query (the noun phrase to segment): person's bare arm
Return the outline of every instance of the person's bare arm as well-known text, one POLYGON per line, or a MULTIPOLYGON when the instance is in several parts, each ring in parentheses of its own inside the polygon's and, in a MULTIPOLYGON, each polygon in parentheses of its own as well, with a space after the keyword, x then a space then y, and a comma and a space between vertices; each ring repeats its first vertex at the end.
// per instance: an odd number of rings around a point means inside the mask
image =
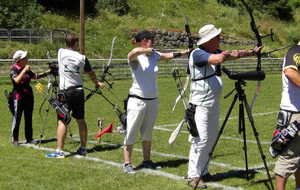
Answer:
POLYGON ((225 54, 227 54, 226 60, 233 60, 244 57, 252 56, 256 55, 256 53, 260 52, 263 47, 263 46, 258 47, 257 45, 254 49, 242 50, 236 50, 228 51, 224 51, 225 54))
POLYGON ((178 52, 162 53, 160 57, 161 62, 162 60, 166 60, 174 58, 179 57, 186 55, 191 51, 189 50, 183 50, 178 52))
POLYGON ((21 82, 21 81, 25 73, 29 70, 30 70, 30 65, 26 65, 23 70, 19 73, 20 74, 13 78, 13 79, 17 85, 18 84, 21 82))
POLYGON ((86 72, 89 76, 92 81, 94 82, 95 86, 98 86, 102 88, 105 87, 105 83, 98 81, 94 72, 95 71, 88 71, 90 72, 86 72))
POLYGON ((300 87, 300 75, 297 70, 291 67, 289 68, 288 68, 283 71, 286 77, 294 84, 299 87, 300 87))
POLYGON ((223 53, 223 52, 219 54, 211 54, 208 59, 208 63, 214 65, 220 64, 226 60, 226 58, 228 55, 223 53))
POLYGON ((50 74, 51 70, 48 70, 48 71, 41 73, 36 73, 33 79, 40 79, 45 77, 50 74))
POLYGON ((130 62, 135 59, 138 55, 145 54, 151 54, 153 52, 153 48, 146 48, 138 47, 136 48, 135 48, 129 52, 127 57, 129 61, 130 62))

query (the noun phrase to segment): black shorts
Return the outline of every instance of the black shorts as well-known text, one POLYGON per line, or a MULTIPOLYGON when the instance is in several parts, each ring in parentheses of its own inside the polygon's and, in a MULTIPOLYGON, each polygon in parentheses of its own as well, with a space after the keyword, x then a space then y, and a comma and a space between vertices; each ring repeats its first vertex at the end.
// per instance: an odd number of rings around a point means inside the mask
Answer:
POLYGON ((84 90, 82 89, 73 89, 69 90, 66 90, 64 94, 65 94, 66 102, 69 109, 72 113, 72 116, 76 119, 84 119, 85 109, 84 92, 84 90))

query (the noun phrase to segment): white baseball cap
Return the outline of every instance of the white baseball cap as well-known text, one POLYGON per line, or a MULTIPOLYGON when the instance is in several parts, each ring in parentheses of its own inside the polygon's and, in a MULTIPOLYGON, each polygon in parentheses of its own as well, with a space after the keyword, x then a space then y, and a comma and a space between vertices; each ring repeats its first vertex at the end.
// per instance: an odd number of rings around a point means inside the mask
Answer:
POLYGON ((208 24, 206 25, 201 28, 200 28, 198 33, 200 38, 197 42, 197 45, 201 45, 207 42, 220 34, 222 30, 221 28, 217 29, 213 24, 208 24))
POLYGON ((21 50, 17 50, 14 54, 13 56, 13 60, 16 62, 20 60, 25 58, 27 56, 28 52, 26 51, 21 50))

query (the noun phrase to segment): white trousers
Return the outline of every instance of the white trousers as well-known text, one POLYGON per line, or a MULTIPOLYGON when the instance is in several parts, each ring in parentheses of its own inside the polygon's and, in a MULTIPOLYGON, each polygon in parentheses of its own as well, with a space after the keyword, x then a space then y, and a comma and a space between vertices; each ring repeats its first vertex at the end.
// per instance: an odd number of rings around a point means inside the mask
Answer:
POLYGON ((207 107, 197 106, 195 114, 195 120, 197 127, 198 132, 200 137, 192 138, 191 141, 191 146, 189 155, 188 174, 189 178, 199 177, 205 175, 208 171, 208 164, 206 167, 209 158, 209 154, 216 139, 218 134, 218 128, 220 108, 219 103, 217 103, 212 107, 207 107))
POLYGON ((129 98, 128 102, 127 111, 127 130, 126 135, 124 139, 124 145, 131 145, 135 143, 135 139, 137 131, 140 130, 141 138, 142 141, 151 141, 152 139, 152 133, 154 124, 157 117, 158 107, 158 101, 157 99, 151 100, 143 100, 135 98, 129 98))

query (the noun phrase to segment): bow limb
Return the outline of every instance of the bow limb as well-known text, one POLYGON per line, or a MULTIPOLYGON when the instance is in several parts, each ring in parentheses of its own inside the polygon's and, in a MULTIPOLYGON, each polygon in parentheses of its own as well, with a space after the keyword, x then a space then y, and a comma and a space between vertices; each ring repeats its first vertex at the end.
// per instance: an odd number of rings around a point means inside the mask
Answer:
MULTIPOLYGON (((109 70, 111 68, 111 64, 113 55, 113 51, 115 43, 115 42, 117 38, 115 35, 112 40, 110 51, 110 55, 107 63, 104 67, 103 73, 102 74, 100 78, 101 83, 102 82, 104 82, 108 85, 108 89, 112 89, 113 82, 110 82, 106 79, 107 75, 112 75, 109 70)), ((93 95, 99 92, 99 87, 95 87, 95 89, 94 90, 88 89, 90 92, 85 98, 85 101, 89 100, 93 95)))
MULTIPOLYGON (((245 0, 241 0, 241 1, 247 10, 247 11, 249 14, 251 21, 250 23, 252 31, 255 33, 255 36, 257 40, 257 45, 258 47, 262 46, 262 38, 263 38, 260 34, 258 30, 258 28, 255 22, 255 20, 253 14, 253 10, 246 4, 245 0)), ((251 104, 249 107, 249 112, 252 112, 252 109, 255 103, 257 97, 261 88, 261 81, 257 81, 256 91, 251 104)), ((265 168, 267 172, 268 179, 271 186, 271 189, 273 190, 274 188, 272 181, 271 176, 267 167, 266 161, 265 160, 264 155, 261 155, 262 159, 264 163, 265 168)), ((257 58, 257 65, 256 69, 257 71, 261 71, 261 59, 262 55, 260 51, 259 50, 256 54, 257 58)), ((250 116, 251 116, 251 114, 247 114, 250 116)), ((271 36, 272 38, 272 33, 271 36)), ((257 136, 256 138, 258 138, 257 136)), ((253 121, 253 118, 252 119, 253 121)), ((261 147, 260 148, 261 150, 261 147)))
MULTIPOLYGON (((187 68, 188 72, 184 85, 183 85, 181 80, 180 79, 179 72, 177 68, 175 68, 173 72, 173 77, 176 83, 176 84, 179 94, 176 99, 173 106, 172 111, 174 111, 175 107, 181 98, 185 109, 187 108, 188 101, 185 94, 187 88, 189 83, 190 78, 189 73, 189 68, 188 70, 187 68), (175 70, 177 70, 177 73, 175 73, 175 70)), ((188 42, 188 48, 191 49, 193 48, 193 41, 191 33, 189 24, 188 17, 184 15, 182 10, 177 1, 174 1, 177 7, 183 15, 185 23, 184 22, 185 31, 187 36, 188 42)))
POLYGON ((172 109, 172 111, 174 111, 176 106, 180 99, 181 99, 185 109, 187 108, 187 102, 188 104, 185 92, 188 86, 189 82, 189 75, 187 75, 184 85, 182 82, 179 75, 178 76, 179 72, 178 74, 178 69, 176 69, 178 68, 174 69, 173 73, 173 77, 176 83, 177 91, 178 89, 179 94, 176 99, 172 109))
POLYGON ((258 96, 262 85, 261 86, 261 81, 257 81, 257 83, 255 93, 251 102, 250 107, 251 112, 252 110, 252 109, 254 105, 256 102, 256 100, 258 96))
POLYGON ((112 60, 113 54, 113 52, 115 41, 117 37, 115 37, 117 36, 113 37, 110 51, 110 56, 107 64, 105 65, 103 73, 100 79, 101 82, 105 82, 109 87, 109 89, 113 89, 112 88, 113 83, 109 82, 106 78, 107 75, 112 75, 109 71, 112 60))
MULTIPOLYGON (((243 0, 241 0, 242 3, 246 9, 250 17, 251 21, 250 20, 250 25, 252 30, 255 35, 257 41, 257 45, 255 45, 259 47, 262 46, 262 38, 258 30, 258 26, 256 24, 253 14, 253 9, 249 7, 247 3, 243 0)), ((252 99, 250 106, 250 110, 252 111, 252 109, 260 92, 261 86, 261 81, 257 81, 255 93, 252 99)), ((260 51, 256 53, 257 60, 257 64, 256 69, 257 71, 261 71, 261 58, 262 56, 260 51)))
POLYGON ((188 48, 191 49, 193 48, 193 41, 189 25, 188 18, 187 16, 184 16, 185 20, 185 31, 187 35, 188 41, 188 48))
POLYGON ((184 118, 177 126, 173 132, 171 134, 168 140, 169 145, 170 144, 173 144, 175 141, 180 132, 180 131, 183 126, 183 125, 186 121, 184 118))

